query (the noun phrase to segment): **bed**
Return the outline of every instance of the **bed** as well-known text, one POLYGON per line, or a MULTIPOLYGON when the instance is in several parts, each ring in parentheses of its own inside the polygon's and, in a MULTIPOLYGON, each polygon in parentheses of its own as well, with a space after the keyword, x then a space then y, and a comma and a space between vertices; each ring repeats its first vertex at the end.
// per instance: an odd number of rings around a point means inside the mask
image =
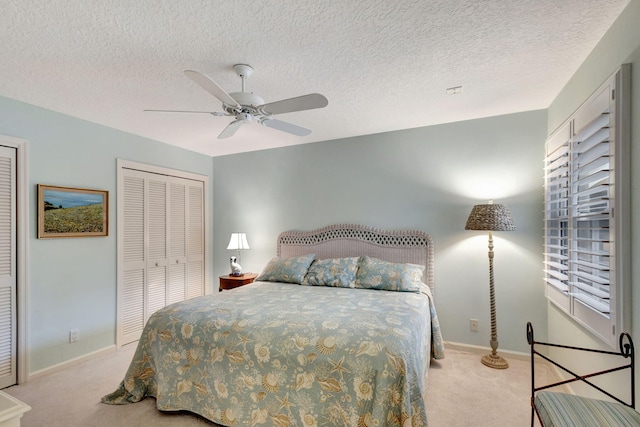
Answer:
POLYGON ((129 368, 117 390, 101 399, 106 404, 132 403, 155 396, 158 409, 165 411, 187 410, 224 426, 244 425, 259 426, 427 426, 427 416, 424 402, 430 359, 444 357, 443 345, 434 304, 433 243, 429 235, 420 231, 386 231, 359 225, 334 225, 317 230, 283 232, 278 237, 276 254, 253 284, 217 294, 195 298, 165 307, 152 315, 146 325, 129 368))

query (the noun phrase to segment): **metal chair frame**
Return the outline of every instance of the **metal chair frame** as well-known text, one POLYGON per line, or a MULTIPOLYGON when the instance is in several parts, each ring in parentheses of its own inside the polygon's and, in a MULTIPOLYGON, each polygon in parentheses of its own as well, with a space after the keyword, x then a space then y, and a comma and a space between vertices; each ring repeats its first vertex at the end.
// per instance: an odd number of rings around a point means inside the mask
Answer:
POLYGON ((635 367, 634 346, 631 337, 628 333, 621 333, 619 337, 619 351, 615 352, 595 349, 571 346, 550 343, 535 341, 532 323, 528 322, 526 331, 528 344, 530 345, 531 355, 531 426, 534 427, 534 411, 541 423, 543 423, 534 402, 535 394, 539 391, 566 384, 578 381, 585 383, 617 402, 635 409, 635 367), (537 350, 535 346, 540 346, 551 347, 609 355, 621 357, 625 359, 629 359, 629 363, 613 368, 581 375, 575 373, 566 367, 548 357, 537 350), (627 369, 630 369, 630 404, 588 380, 590 378, 611 373, 627 369), (536 355, 564 371, 574 377, 565 380, 537 387, 535 384, 535 357, 536 355))

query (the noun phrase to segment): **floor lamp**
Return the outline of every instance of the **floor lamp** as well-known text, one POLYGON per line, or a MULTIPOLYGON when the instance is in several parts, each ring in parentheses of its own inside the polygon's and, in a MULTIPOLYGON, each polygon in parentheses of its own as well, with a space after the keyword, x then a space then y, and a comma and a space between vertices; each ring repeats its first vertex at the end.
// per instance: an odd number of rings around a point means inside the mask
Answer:
POLYGON ((493 244, 492 231, 513 231, 515 228, 510 212, 506 207, 500 204, 494 204, 490 200, 488 204, 479 204, 474 206, 466 222, 465 230, 478 230, 489 231, 488 249, 489 265, 490 302, 491 322, 491 338, 490 343, 493 353, 483 356, 481 360, 483 364, 489 367, 499 369, 504 369, 508 368, 508 363, 504 358, 497 354, 498 344, 496 320, 493 262, 493 244))

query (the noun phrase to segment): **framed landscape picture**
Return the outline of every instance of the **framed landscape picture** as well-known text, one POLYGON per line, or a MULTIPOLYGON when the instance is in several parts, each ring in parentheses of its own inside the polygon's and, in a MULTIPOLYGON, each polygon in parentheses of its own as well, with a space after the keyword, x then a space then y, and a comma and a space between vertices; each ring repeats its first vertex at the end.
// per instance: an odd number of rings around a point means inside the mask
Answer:
POLYGON ((38 238, 56 238, 108 236, 108 191, 54 186, 38 184, 38 238))

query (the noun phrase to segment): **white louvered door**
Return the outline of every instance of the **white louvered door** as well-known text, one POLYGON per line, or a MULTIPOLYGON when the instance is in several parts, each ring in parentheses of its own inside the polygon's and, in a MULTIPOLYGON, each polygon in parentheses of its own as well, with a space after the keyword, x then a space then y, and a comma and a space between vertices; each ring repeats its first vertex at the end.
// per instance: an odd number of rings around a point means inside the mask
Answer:
POLYGON ((169 183, 170 195, 169 224, 168 230, 170 239, 169 252, 167 292, 167 303, 169 304, 184 300, 186 296, 186 219, 186 183, 182 180, 178 178, 171 178, 169 183))
POLYGON ((146 321, 157 310, 175 302, 204 294, 204 182, 130 169, 122 169, 121 199, 123 206, 121 220, 124 226, 122 236, 118 236, 123 243, 119 252, 119 262, 122 267, 122 278, 119 285, 118 314, 118 345, 123 345, 138 339, 146 321))
POLYGON ((0 388, 8 387, 17 383, 16 368, 16 288, 17 284, 16 269, 16 149, 0 146, 0 388))
POLYGON ((186 230, 187 234, 187 267, 186 298, 192 298, 198 296, 203 295, 205 290, 204 275, 205 268, 204 263, 204 238, 205 234, 204 225, 204 186, 200 183, 192 181, 187 185, 188 197, 186 218, 188 218, 186 230))
POLYGON ((147 215, 147 260, 148 281, 147 292, 147 302, 144 316, 145 322, 152 313, 167 305, 166 291, 167 273, 167 201, 168 195, 166 177, 148 174, 147 181, 148 186, 147 197, 148 204, 147 215))
POLYGON ((119 263, 118 312, 118 342, 127 343, 137 340, 144 325, 145 319, 144 315, 145 287, 147 273, 145 253, 145 235, 144 231, 146 206, 145 199, 145 174, 135 171, 129 171, 122 179, 122 183, 118 197, 122 198, 122 221, 117 226, 124 230, 120 234, 122 242, 118 253, 119 263))

